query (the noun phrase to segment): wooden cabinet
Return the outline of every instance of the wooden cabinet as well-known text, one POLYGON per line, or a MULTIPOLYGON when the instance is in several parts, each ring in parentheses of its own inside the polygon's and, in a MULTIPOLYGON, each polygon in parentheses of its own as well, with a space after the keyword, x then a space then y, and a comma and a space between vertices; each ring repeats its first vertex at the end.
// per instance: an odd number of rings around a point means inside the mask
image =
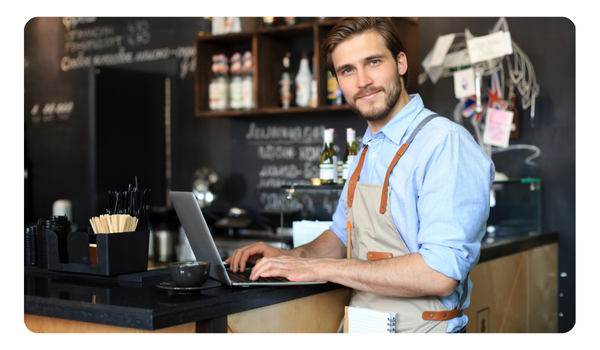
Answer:
MULTIPOLYGON (((324 57, 320 53, 320 47, 328 32, 334 27, 338 20, 328 20, 323 22, 302 23, 291 26, 277 26, 215 36, 198 36, 195 41, 196 52, 195 91, 195 114, 199 117, 218 117, 251 116, 269 114, 291 114, 318 111, 336 112, 350 110, 347 104, 339 106, 328 106, 326 95, 327 87, 326 83, 327 71, 324 57), (209 85, 212 75, 212 55, 223 54, 229 58, 236 52, 242 54, 246 51, 251 51, 253 56, 254 97, 254 110, 244 110, 212 111, 209 108, 209 85), (314 55, 315 60, 311 65, 311 72, 315 71, 318 90, 318 104, 317 108, 305 107, 292 107, 285 109, 279 108, 279 82, 284 69, 282 61, 287 51, 292 53, 291 71, 295 74, 298 70, 302 52, 306 52, 310 61, 314 55)), ((419 60, 418 55, 418 30, 416 22, 411 19, 392 17, 391 20, 398 29, 409 58, 409 66, 413 67, 410 76, 409 93, 417 92, 418 86, 417 80, 419 60)))
POLYGON ((473 288, 469 306, 464 313, 470 318, 466 329, 467 333, 558 333, 558 243, 554 242, 516 253, 504 256, 477 264, 470 274, 473 284, 473 288))

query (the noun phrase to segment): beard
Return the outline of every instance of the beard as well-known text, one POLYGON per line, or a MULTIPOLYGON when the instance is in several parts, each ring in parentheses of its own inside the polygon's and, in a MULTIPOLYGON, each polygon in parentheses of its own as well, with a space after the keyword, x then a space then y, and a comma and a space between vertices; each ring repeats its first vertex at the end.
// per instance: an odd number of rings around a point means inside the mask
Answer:
POLYGON ((353 112, 355 112, 363 121, 376 121, 385 118, 395 105, 401 95, 403 88, 401 77, 396 73, 396 78, 389 87, 389 92, 383 86, 370 87, 367 89, 363 89, 356 93, 352 100, 348 99, 348 104, 353 112), (381 91, 387 94, 383 105, 379 108, 372 108, 372 109, 363 111, 357 106, 355 101, 362 96, 377 91, 381 91))

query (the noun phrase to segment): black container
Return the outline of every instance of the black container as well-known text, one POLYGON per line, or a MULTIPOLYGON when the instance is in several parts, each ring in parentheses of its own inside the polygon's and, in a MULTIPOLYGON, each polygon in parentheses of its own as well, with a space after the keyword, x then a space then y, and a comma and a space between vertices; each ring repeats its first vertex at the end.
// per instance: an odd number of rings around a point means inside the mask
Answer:
POLYGON ((53 232, 57 236, 58 256, 58 260, 62 263, 68 263, 67 242, 67 237, 71 230, 71 223, 66 215, 56 215, 58 216, 45 217, 38 219, 38 223, 36 228, 37 232, 37 264, 39 268, 48 268, 48 259, 46 245, 46 237, 49 232, 53 232))
POLYGON ((54 271, 73 272, 109 276, 136 272, 147 271, 149 242, 149 230, 144 230, 129 232, 102 234, 92 234, 91 229, 87 232, 78 231, 69 233, 67 239, 67 246, 69 263, 63 263, 58 259, 59 243, 58 235, 53 231, 48 231, 46 238, 46 244, 48 259, 48 268, 54 271), (92 260, 90 243, 96 243, 96 249, 97 262, 92 260))

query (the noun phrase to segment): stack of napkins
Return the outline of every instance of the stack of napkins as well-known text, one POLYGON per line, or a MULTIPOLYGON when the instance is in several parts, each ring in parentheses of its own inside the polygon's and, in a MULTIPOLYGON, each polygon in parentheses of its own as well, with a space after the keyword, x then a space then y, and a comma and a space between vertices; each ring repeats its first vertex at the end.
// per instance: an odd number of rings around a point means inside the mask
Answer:
POLYGON ((297 246, 303 245, 312 241, 319 236, 334 223, 331 221, 313 221, 304 220, 300 221, 293 221, 293 243, 294 247, 299 247, 297 246))

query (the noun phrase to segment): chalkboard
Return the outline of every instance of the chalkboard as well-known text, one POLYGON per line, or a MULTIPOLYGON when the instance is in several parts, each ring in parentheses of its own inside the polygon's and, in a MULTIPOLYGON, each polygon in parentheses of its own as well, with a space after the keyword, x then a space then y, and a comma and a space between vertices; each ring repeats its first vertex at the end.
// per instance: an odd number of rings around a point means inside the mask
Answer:
MULTIPOLYGON (((319 178, 319 163, 323 146, 323 130, 334 128, 334 147, 337 157, 341 159, 346 149, 346 128, 355 128, 359 143, 368 125, 351 112, 337 115, 328 115, 324 113, 316 113, 296 118, 266 118, 246 120, 236 120, 232 126, 232 157, 233 171, 243 174, 248 185, 246 192, 237 205, 259 209, 266 212, 281 210, 281 187, 295 185, 311 185, 310 178, 319 178)), ((305 219, 330 220, 337 203, 341 191, 321 191, 300 191, 291 199, 282 201, 284 211, 300 211, 305 219)))
MULTIPOLYGON (((28 183, 30 207, 26 223, 51 214, 53 202, 59 199, 69 199, 73 206, 73 222, 79 226, 86 225, 89 218, 98 214, 96 196, 97 178, 95 170, 104 164, 98 164, 95 152, 95 113, 94 76, 96 67, 118 67, 126 70, 160 74, 171 77, 172 90, 181 94, 174 97, 176 105, 172 107, 172 113, 193 116, 193 74, 195 63, 194 39, 200 31, 209 31, 208 21, 203 18, 155 18, 37 17, 28 21, 24 28, 25 36, 25 142, 30 166, 28 183)), ((174 140, 173 150, 181 150, 180 141, 174 140)), ((173 127, 177 127, 180 123, 175 119, 173 127)), ((129 183, 122 183, 124 191, 129 183)), ((165 188, 152 190, 163 192, 165 188)), ((156 205, 164 205, 164 200, 156 205)))

